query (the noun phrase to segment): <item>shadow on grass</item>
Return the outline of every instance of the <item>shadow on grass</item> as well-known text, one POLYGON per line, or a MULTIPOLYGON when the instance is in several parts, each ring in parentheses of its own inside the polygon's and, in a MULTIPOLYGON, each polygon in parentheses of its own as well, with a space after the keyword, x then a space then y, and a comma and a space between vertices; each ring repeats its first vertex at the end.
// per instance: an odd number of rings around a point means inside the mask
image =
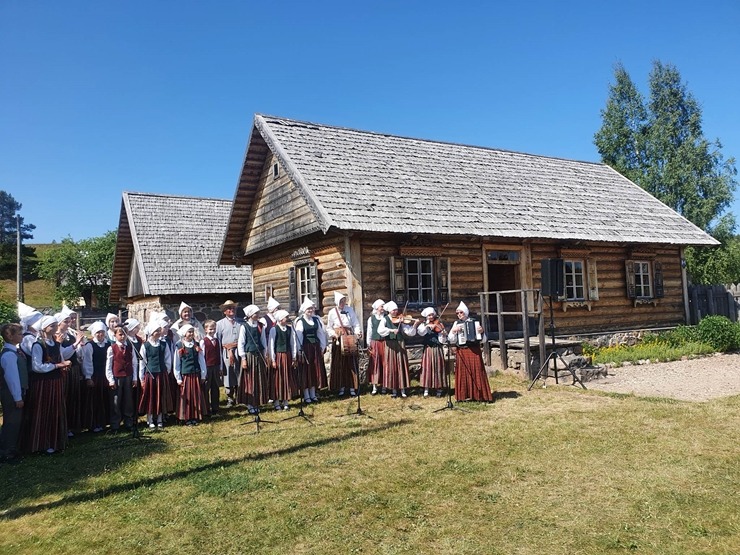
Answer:
MULTIPOLYGON (((0 512, 0 520, 8 520, 15 519, 42 511, 67 505, 96 500, 127 491, 132 491, 142 487, 151 487, 162 481, 167 481, 185 478, 193 474, 210 470, 228 467, 250 461, 260 461, 274 457, 292 454, 307 449, 326 445, 378 433, 411 423, 411 420, 402 419, 398 421, 368 428, 349 432, 339 435, 302 443, 292 446, 265 452, 248 455, 234 459, 221 459, 184 470, 166 473, 153 477, 131 481, 92 491, 77 493, 65 496, 58 500, 32 505, 13 507, 0 512)), ((160 442, 153 441, 133 443, 141 449, 145 446, 156 448, 160 442)), ((110 471, 110 460, 102 458, 99 465, 104 467, 106 472, 110 471)), ((132 457, 127 455, 114 463, 119 466, 132 457)), ((42 495, 49 492, 43 492, 31 491, 35 495, 42 495)), ((71 482, 65 481, 62 485, 69 487, 71 482)), ((134 456, 141 456, 140 451, 134 456)))
POLYGON ((522 396, 521 392, 515 391, 504 391, 498 390, 494 392, 493 397, 494 402, 499 401, 505 399, 516 399, 522 396))

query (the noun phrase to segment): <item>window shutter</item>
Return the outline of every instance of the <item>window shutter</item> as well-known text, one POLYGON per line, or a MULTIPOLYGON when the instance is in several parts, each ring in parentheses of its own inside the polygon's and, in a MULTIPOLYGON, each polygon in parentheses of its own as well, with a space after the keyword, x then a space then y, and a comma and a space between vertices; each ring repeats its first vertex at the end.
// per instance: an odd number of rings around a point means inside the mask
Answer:
POLYGON ((289 267, 289 294, 290 298, 289 311, 294 314, 298 312, 298 308, 300 305, 297 298, 296 273, 296 269, 295 266, 289 267))
POLYGON ((390 283, 391 299, 396 302, 399 306, 403 306, 406 302, 407 298, 406 289, 405 276, 404 259, 400 257, 390 257, 390 283))
POLYGON ((449 267, 449 258, 440 258, 436 259, 437 298, 436 300, 438 305, 449 303, 450 299, 450 290, 449 267))
POLYGON ((587 298, 593 301, 599 299, 598 283, 597 276, 597 268, 595 259, 587 259, 586 261, 588 274, 587 278, 588 290, 587 298))
POLYGON ((309 267, 310 289, 310 294, 311 300, 317 305, 316 313, 320 315, 321 305, 321 300, 318 295, 318 286, 317 267, 317 263, 313 262, 309 267))
POLYGON ((627 292, 628 298, 632 299, 636 298, 635 279, 634 266, 634 262, 629 260, 625 262, 626 278, 627 292))
POLYGON ((663 274, 662 267, 662 263, 658 262, 654 262, 654 298, 664 298, 663 274))

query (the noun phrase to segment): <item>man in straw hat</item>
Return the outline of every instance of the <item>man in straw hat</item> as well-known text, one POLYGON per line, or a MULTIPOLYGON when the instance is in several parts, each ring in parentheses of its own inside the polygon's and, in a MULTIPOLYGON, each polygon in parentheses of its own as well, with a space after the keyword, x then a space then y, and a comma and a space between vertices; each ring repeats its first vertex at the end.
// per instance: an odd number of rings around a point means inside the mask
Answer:
POLYGON ((232 300, 228 300, 219 306, 225 317, 216 322, 216 336, 222 348, 221 366, 223 377, 223 383, 227 398, 227 407, 233 407, 236 401, 236 394, 239 382, 239 374, 241 367, 241 360, 237 351, 237 344, 239 336, 239 331, 243 323, 242 319, 237 316, 237 303, 232 300))

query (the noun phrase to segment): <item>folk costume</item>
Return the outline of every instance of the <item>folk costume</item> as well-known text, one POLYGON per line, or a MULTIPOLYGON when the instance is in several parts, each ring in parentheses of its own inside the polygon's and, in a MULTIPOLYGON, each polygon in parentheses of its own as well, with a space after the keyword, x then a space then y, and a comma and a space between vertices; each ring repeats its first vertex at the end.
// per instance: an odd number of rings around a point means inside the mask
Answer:
POLYGON ((200 342, 201 349, 203 350, 207 372, 206 381, 204 385, 204 396, 209 406, 209 411, 211 415, 217 415, 219 408, 220 386, 220 378, 222 363, 222 352, 221 345, 214 331, 212 336, 207 331, 205 336, 200 342))
POLYGON ((88 429, 96 433, 101 431, 110 423, 110 388, 106 373, 107 352, 110 344, 107 338, 107 328, 103 322, 97 321, 90 325, 88 330, 92 335, 93 339, 84 345, 82 355, 82 367, 86 385, 83 397, 82 422, 83 429, 88 429))
POLYGON ((415 326, 401 323, 394 323, 392 319, 398 310, 396 303, 391 301, 384 306, 389 312, 379 324, 377 333, 384 338, 385 344, 383 367, 384 371, 383 382, 384 386, 392 391, 392 397, 396 397, 399 388, 402 397, 406 397, 406 390, 410 385, 409 366, 407 352, 405 347, 404 338, 414 336, 416 332, 415 326))
MULTIPOLYGON (((259 319, 263 326, 266 338, 269 342, 270 333, 271 329, 277 324, 276 312, 280 309, 281 305, 277 300, 270 296, 267 302, 267 310, 265 316, 259 319)), ((268 364, 270 364, 270 360, 268 359, 268 364)), ((269 349, 268 350, 268 357, 269 357, 269 349)))
MULTIPOLYGON (((12 461, 17 459, 19 454, 18 445, 23 413, 23 400, 19 368, 21 364, 25 365, 25 355, 18 350, 16 345, 5 342, 0 357, 0 402, 3 414, 3 423, 0 432, 0 461, 12 461)), ((22 333, 19 326, 14 333, 16 337, 22 333)))
POLYGON ((115 334, 115 330, 120 324, 120 320, 118 314, 108 313, 105 319, 105 323, 107 328, 106 332, 108 341, 112 344, 116 342, 115 334))
POLYGON ((475 401, 492 402, 493 399, 482 356, 481 342, 485 340, 481 326, 469 317, 469 310, 462 301, 456 310, 460 318, 453 325, 448 336, 449 342, 457 347, 455 366, 455 396, 458 401, 465 401, 470 400, 475 401))
POLYGON ((171 330, 179 335, 180 328, 187 324, 193 326, 195 333, 195 340, 199 342, 205 335, 205 331, 201 323, 194 316, 192 307, 183 301, 180 305, 178 311, 180 318, 177 320, 170 326, 171 330))
POLYGON ((29 388, 22 427, 21 438, 22 451, 29 453, 44 451, 48 453, 64 450, 68 441, 67 428, 65 388, 66 372, 67 365, 63 361, 74 353, 74 346, 63 347, 53 339, 57 324, 55 317, 44 316, 34 324, 34 328, 41 334, 32 347, 32 365, 29 377, 29 388))
POLYGON ((250 415, 258 412, 260 406, 267 403, 270 397, 269 386, 269 381, 267 373, 266 348, 267 347, 263 324, 256 319, 260 309, 255 305, 250 305, 243 309, 247 319, 241 327, 238 340, 237 351, 242 360, 239 388, 237 394, 237 402, 246 405, 250 415))
POLYGON ((140 400, 138 406, 138 413, 146 416, 149 428, 159 427, 163 428, 166 415, 174 410, 170 388, 169 375, 172 370, 172 361, 169 349, 166 343, 159 338, 163 322, 150 322, 145 330, 146 340, 140 348, 139 375, 139 380, 142 385, 140 400))
POLYGON ((134 389, 138 383, 138 372, 134 371, 138 368, 133 348, 129 345, 124 337, 117 337, 115 342, 111 344, 107 351, 106 362, 106 376, 110 389, 109 395, 110 399, 110 425, 112 431, 117 431, 122 421, 127 429, 133 429, 135 414, 135 393, 134 389))
POLYGON ((228 300, 219 307, 224 313, 224 318, 216 322, 216 336, 222 348, 222 362, 223 382, 227 398, 227 408, 235 403, 241 369, 241 360, 237 351, 239 333, 244 321, 236 316, 236 310, 237 306, 235 302, 228 300))
POLYGON ((186 339, 188 332, 192 330, 194 335, 195 329, 191 324, 185 324, 178 330, 181 340, 175 345, 174 364, 174 372, 179 388, 179 402, 177 410, 178 419, 192 426, 202 420, 204 415, 209 415, 209 408, 205 401, 202 388, 202 382, 207 378, 207 369, 203 352, 196 340, 186 339))
POLYGON ((423 349, 421 365, 420 385, 424 388, 424 397, 428 397, 429 389, 436 389, 437 396, 441 397, 444 389, 449 386, 445 363, 443 344, 447 343, 447 333, 440 321, 435 321, 436 313, 433 307, 426 307, 421 314, 426 320, 417 327, 417 334, 423 338, 423 349))
POLYGON ((327 335, 332 340, 330 373, 329 382, 329 390, 337 391, 340 396, 344 395, 346 389, 349 388, 351 396, 355 396, 359 385, 357 373, 358 369, 358 355, 354 354, 343 352, 342 347, 343 336, 355 336, 358 342, 362 336, 362 327, 353 308, 346 304, 347 296, 339 292, 335 292, 335 307, 330 310, 327 317, 327 335))
MULTIPOLYGON (((65 389, 68 431, 70 437, 82 430, 82 414, 83 376, 81 360, 82 356, 82 346, 69 357, 71 364, 68 369, 65 382, 65 389)), ((57 339, 63 347, 67 347, 78 344, 77 334, 69 329, 72 311, 65 306, 66 309, 55 315, 58 325, 58 335, 57 339)))
POLYGON ((315 315, 316 305, 306 296, 300 308, 301 316, 295 321, 294 326, 298 351, 297 357, 298 363, 298 386, 303 389, 303 397, 305 403, 316 402, 320 399, 316 390, 327 388, 327 375, 323 355, 327 345, 327 335, 320 318, 315 315))
POLYGON ((288 312, 284 310, 277 310, 275 314, 276 324, 270 329, 268 343, 269 359, 272 365, 272 371, 270 375, 270 387, 271 397, 274 401, 275 410, 288 410, 288 401, 293 399, 298 393, 298 388, 296 382, 296 376, 295 363, 297 355, 297 346, 295 333, 293 328, 287 325, 288 312))
POLYGON ((383 373, 385 350, 385 338, 378 333, 378 328, 380 324, 385 318, 385 312, 384 308, 385 302, 381 299, 377 299, 372 306, 372 312, 367 321, 367 329, 366 336, 368 344, 368 353, 369 357, 368 370, 368 380, 372 387, 372 395, 376 394, 378 387, 384 387, 383 377, 383 373))

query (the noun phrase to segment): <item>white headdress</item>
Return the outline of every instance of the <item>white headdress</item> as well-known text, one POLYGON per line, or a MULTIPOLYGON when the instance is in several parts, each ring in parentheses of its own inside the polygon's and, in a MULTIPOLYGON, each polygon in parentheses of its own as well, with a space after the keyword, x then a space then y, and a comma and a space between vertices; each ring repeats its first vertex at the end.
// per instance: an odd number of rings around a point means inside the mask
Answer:
POLYGON ((110 324, 111 319, 115 318, 118 319, 119 317, 117 314, 109 313, 106 315, 105 322, 106 326, 109 326, 110 324))
POLYGON ((164 323, 160 320, 152 320, 146 326, 144 331, 145 335, 149 336, 155 331, 162 328, 164 323))
POLYGON ((56 319, 57 323, 61 323, 66 319, 70 317, 62 312, 57 312, 59 313, 54 314, 54 318, 56 319))
POLYGON ((243 309, 245 316, 248 318, 257 313, 260 311, 259 307, 256 305, 252 304, 250 305, 249 305, 243 309))
POLYGON ((288 317, 289 316, 289 312, 281 309, 282 310, 277 310, 275 313, 275 318, 277 322, 279 322, 283 319, 288 317))
POLYGON ((194 330, 195 328, 190 324, 185 324, 177 330, 178 335, 180 335, 180 337, 184 337, 186 333, 190 330, 194 330))
POLYGON ((106 331, 107 328, 105 324, 101 321, 96 321, 88 327, 88 331, 94 336, 97 332, 102 331, 106 331))
POLYGON ((466 318, 467 318, 469 314, 469 310, 467 306, 462 302, 460 302, 460 303, 456 309, 456 312, 460 311, 464 312, 466 318))
POLYGON ((32 326, 36 331, 40 331, 53 324, 57 323, 57 320, 52 316, 47 315, 37 320, 32 326))
POLYGON ((271 296, 269 296, 267 304, 267 308, 268 312, 273 312, 278 308, 280 307, 280 303, 275 299, 271 296))
POLYGON ((307 296, 305 296, 303 302, 299 308, 299 312, 304 312, 309 308, 315 308, 316 306, 314 302, 307 296))
POLYGON ((385 303, 385 310, 390 313, 391 312, 398 309, 398 305, 393 301, 388 301, 390 302, 385 303))
POLYGON ((380 307, 384 305, 386 303, 381 299, 377 299, 372 305, 373 310, 376 310, 380 307))
POLYGON ((65 304, 63 304, 63 306, 60 312, 60 313, 65 315, 65 317, 71 316, 71 315, 76 313, 75 311, 71 309, 65 304))
POLYGON ((347 295, 338 291, 335 291, 334 296, 335 300, 335 304, 338 308, 340 301, 344 298, 348 298, 347 295))
POLYGON ((130 318, 125 321, 125 327, 128 332, 129 332, 133 331, 136 327, 141 325, 139 321, 134 318, 130 318))
POLYGON ((421 316, 425 318, 436 313, 435 309, 432 307, 428 307, 424 309, 423 309, 421 313, 421 316))
POLYGON ((187 308, 190 308, 192 312, 192 307, 183 301, 182 301, 180 307, 179 305, 178 314, 181 315, 183 311, 184 310, 187 308))

